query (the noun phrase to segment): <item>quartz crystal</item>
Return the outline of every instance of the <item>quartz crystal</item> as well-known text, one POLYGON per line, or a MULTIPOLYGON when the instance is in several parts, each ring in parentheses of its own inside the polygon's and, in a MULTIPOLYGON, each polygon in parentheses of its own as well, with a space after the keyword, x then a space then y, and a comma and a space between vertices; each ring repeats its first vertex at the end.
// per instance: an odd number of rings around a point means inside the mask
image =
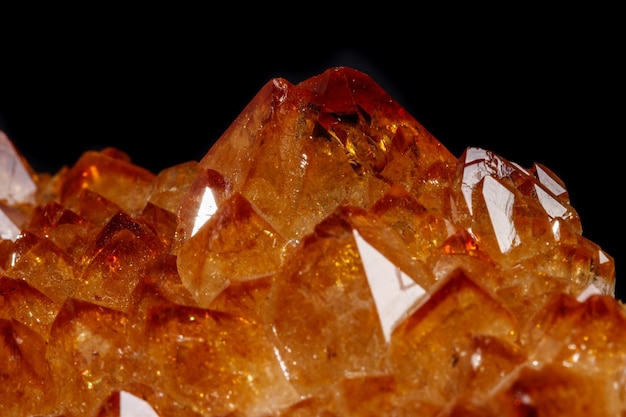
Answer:
POLYGON ((490 151, 470 146, 457 158, 365 73, 346 67, 335 67, 295 85, 280 77, 268 81, 201 160, 182 163, 154 173, 133 164, 121 149, 88 150, 73 164, 53 173, 35 173, 3 132, 0 139, 0 416, 294 417, 299 416, 626 416, 626 309, 614 296, 615 274, 614 258, 583 236, 581 221, 561 180, 543 164, 523 167, 490 151))

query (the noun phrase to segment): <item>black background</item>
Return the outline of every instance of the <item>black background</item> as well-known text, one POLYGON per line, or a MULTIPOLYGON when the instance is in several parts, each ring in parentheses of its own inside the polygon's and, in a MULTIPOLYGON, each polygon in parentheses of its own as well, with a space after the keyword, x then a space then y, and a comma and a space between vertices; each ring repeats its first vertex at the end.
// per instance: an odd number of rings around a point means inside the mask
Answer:
MULTIPOLYGON (((310 8, 296 11, 271 7, 265 13, 240 6, 242 10, 95 10, 41 10, 20 15, 16 25, 4 26, 0 59, 0 126, 37 170, 51 172, 74 163, 85 150, 113 146, 126 151, 137 164, 156 172, 173 164, 201 158, 257 91, 273 77, 284 77, 295 84, 332 66, 349 65, 369 74, 458 157, 467 146, 483 147, 528 168, 534 161, 545 164, 564 180, 583 223, 583 234, 616 259, 618 298, 624 299, 620 273, 625 251, 620 241, 624 231, 620 197, 624 188, 620 142, 623 138, 622 38, 612 10, 449 10, 435 14, 388 5, 384 10, 349 7, 342 12, 318 4, 312 16, 310 8)), ((4 21, 15 24, 11 14, 3 13, 4 21)))

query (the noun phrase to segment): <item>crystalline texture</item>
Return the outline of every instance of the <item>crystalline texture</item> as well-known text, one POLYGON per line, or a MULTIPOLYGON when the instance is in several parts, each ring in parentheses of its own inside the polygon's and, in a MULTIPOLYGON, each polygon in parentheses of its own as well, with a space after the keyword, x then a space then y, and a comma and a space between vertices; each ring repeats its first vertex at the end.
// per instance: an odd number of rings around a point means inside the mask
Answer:
POLYGON ((340 66, 296 84, 277 77, 266 84, 201 160, 181 163, 154 174, 136 165, 121 150, 86 151, 76 163, 53 174, 34 173, 6 136, 0 132, 0 383, 0 413, 4 416, 124 416, 137 411, 160 417, 279 417, 331 415, 509 416, 616 415, 626 414, 626 309, 614 298, 615 266, 612 257, 582 235, 581 219, 571 205, 565 184, 548 168, 537 163, 527 169, 484 149, 469 147, 457 159, 365 73, 340 66))

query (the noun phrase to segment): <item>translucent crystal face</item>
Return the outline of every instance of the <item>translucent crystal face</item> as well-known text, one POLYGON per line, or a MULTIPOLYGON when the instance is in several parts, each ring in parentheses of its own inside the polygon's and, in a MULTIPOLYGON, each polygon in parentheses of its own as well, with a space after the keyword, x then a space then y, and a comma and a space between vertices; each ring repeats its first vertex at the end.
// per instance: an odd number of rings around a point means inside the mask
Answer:
POLYGON ((339 66, 295 85, 279 77, 267 83, 201 160, 176 165, 155 174, 137 166, 120 150, 87 151, 75 164, 51 175, 34 172, 0 131, 0 355, 6 384, 0 384, 0 415, 128 416, 138 412, 151 416, 247 416, 348 415, 501 416, 538 415, 618 415, 626 412, 626 311, 614 297, 615 269, 613 258, 583 236, 581 222, 560 179, 541 164, 526 169, 487 150, 470 147, 457 159, 366 74, 339 66))
POLYGON ((19 154, 9 139, 4 133, 0 131, 0 199, 11 205, 22 203, 33 203, 36 189, 36 185, 29 167, 19 154))

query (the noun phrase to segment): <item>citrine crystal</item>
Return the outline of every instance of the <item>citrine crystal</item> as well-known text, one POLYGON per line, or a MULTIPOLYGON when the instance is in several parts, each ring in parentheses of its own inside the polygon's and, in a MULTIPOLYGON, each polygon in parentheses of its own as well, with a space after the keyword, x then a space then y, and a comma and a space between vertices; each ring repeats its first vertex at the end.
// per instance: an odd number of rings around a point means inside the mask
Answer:
POLYGON ((51 174, 35 172, 3 132, 0 136, 0 416, 294 417, 299 416, 573 416, 626 414, 626 309, 615 297, 614 258, 583 236, 581 222, 562 180, 540 163, 526 169, 485 149, 469 147, 457 158, 364 72, 338 66, 295 85, 282 78, 270 79, 201 160, 182 163, 154 173, 135 165, 122 150, 87 151, 75 164, 51 174))

